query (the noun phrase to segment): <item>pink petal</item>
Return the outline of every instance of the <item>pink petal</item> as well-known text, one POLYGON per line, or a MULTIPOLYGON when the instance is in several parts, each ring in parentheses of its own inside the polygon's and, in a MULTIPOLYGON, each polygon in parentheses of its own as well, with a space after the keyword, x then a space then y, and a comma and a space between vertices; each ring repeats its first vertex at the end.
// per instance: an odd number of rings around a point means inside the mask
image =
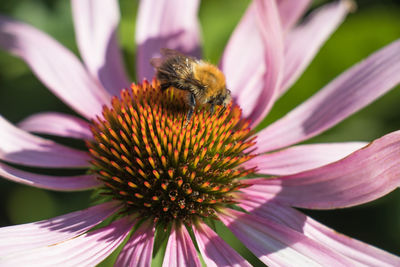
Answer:
POLYGON ((128 218, 124 218, 116 221, 108 226, 79 236, 53 245, 10 254, 3 258, 2 259, 2 266, 89 266, 94 266, 102 261, 116 249, 123 241, 133 226, 132 221, 128 218))
POLYGON ((210 228, 205 224, 200 221, 193 229, 200 251, 207 266, 252 266, 244 259, 231 247, 210 228))
POLYGON ((11 253, 18 252, 23 252, 34 248, 47 246, 67 240, 80 235, 100 223, 109 216, 118 210, 117 204, 109 202, 88 208, 88 209, 70 213, 50 219, 37 222, 0 228, 0 257, 3 257, 11 253))
POLYGON ((319 92, 285 116, 265 129, 259 132, 258 137, 258 152, 263 152, 281 148, 310 138, 330 128, 370 103, 388 91, 400 82, 400 39, 382 49, 347 71, 334 80, 319 92))
POLYGON ((23 130, 36 133, 53 135, 58 136, 81 139, 92 139, 93 137, 91 132, 89 128, 89 123, 75 116, 60 113, 52 112, 44 112, 42 113, 34 114, 25 119, 18 124, 19 128, 23 130))
POLYGON ((40 188, 59 191, 77 191, 86 190, 101 186, 103 184, 97 180, 96 176, 92 175, 68 176, 54 176, 37 174, 23 171, 13 168, 7 165, 0 162, 0 176, 11 181, 35 187, 40 188))
POLYGON ((119 95, 120 90, 129 86, 128 80, 126 76, 120 51, 116 38, 117 29, 120 18, 118 2, 115 0, 72 0, 72 8, 77 42, 82 57, 88 69, 92 76, 99 80, 104 87, 113 95, 119 95))
POLYGON ((243 182, 255 185, 242 190, 243 192, 254 191, 270 197, 279 202, 298 207, 317 209, 330 209, 348 207, 365 203, 376 199, 396 189, 400 184, 400 166, 399 162, 400 146, 400 131, 397 131, 376 140, 367 146, 353 153, 347 157, 341 160, 322 167, 288 176, 284 176, 274 179, 262 179, 246 180, 243 182))
POLYGON ((177 50, 187 55, 200 58, 200 28, 197 16, 199 4, 199 0, 186 1, 172 0, 147 0, 140 2, 137 21, 136 34, 136 42, 138 46, 137 51, 137 67, 138 73, 137 78, 140 82, 143 78, 152 79, 154 75, 153 67, 150 64, 150 59, 154 57, 160 57, 160 48, 167 48, 177 50))
POLYGON ((229 41, 224 51, 220 64, 223 71, 226 77, 227 86, 231 91, 234 98, 241 107, 243 111, 244 116, 249 116, 253 109, 258 96, 263 89, 262 82, 265 71, 264 52, 264 47, 259 27, 258 28, 256 17, 256 8, 253 2, 248 8, 245 14, 231 36, 229 41))
POLYGON ((341 234, 319 223, 311 218, 292 208, 279 205, 273 202, 265 202, 257 196, 252 196, 247 194, 240 206, 255 215, 272 220, 278 223, 283 224, 297 231, 318 242, 323 246, 328 247, 354 261, 354 265, 358 265, 362 264, 368 266, 400 266, 400 258, 384 251, 367 244, 341 234))
POLYGON ((154 233, 155 229, 153 224, 146 222, 130 237, 130 239, 123 248, 114 266, 129 267, 142 267, 151 266, 154 238, 154 233))
POLYGON ((163 264, 164 267, 171 266, 179 267, 192 266, 201 266, 200 262, 198 258, 196 250, 192 241, 184 225, 179 226, 173 226, 171 230, 165 254, 163 264))
POLYGON ((317 242, 296 231, 282 224, 259 217, 229 209, 225 214, 221 214, 220 218, 235 235, 238 239, 242 241, 246 247, 254 253, 261 261, 270 266, 293 266, 293 262, 297 266, 351 266, 352 262, 345 257, 327 248, 322 246, 317 242))
POLYGON ((288 30, 293 27, 304 14, 309 6, 311 2, 311 0, 298 0, 294 1, 290 0, 277 0, 277 4, 279 12, 281 24, 283 30, 288 30))
POLYGON ((280 74, 282 74, 283 56, 283 41, 279 21, 279 17, 275 1, 268 1, 258 0, 251 4, 233 34, 224 52, 221 62, 221 68, 226 76, 228 89, 230 89, 235 100, 243 110, 243 116, 252 119, 253 125, 259 122, 265 116, 275 100, 275 92, 280 83, 280 74))
POLYGON ((325 5, 312 13, 311 15, 307 17, 307 21, 296 27, 287 34, 285 42, 285 65, 283 81, 279 91, 281 95, 287 91, 300 76, 311 62, 324 43, 342 22, 347 14, 353 6, 352 2, 348 0, 343 0, 325 5))
POLYGON ((353 152, 368 144, 363 142, 350 142, 346 143, 337 143, 315 144, 300 145, 291 147, 280 151, 260 155, 243 164, 248 168, 257 167, 257 173, 272 175, 288 175, 316 168, 333 162, 341 159, 347 156, 353 152))
POLYGON ((14 126, 10 123, 0 116, 0 159, 9 162, 23 165, 40 167, 59 168, 87 167, 88 165, 89 155, 85 152, 67 147, 56 143, 30 134, 14 126))
POLYGON ((39 79, 57 96, 61 99, 73 109, 87 118, 93 118, 95 114, 100 114, 103 105, 110 103, 110 97, 108 93, 91 78, 76 56, 69 51, 64 47, 46 34, 28 25, 0 15, 0 47, 23 59, 28 64, 39 79))

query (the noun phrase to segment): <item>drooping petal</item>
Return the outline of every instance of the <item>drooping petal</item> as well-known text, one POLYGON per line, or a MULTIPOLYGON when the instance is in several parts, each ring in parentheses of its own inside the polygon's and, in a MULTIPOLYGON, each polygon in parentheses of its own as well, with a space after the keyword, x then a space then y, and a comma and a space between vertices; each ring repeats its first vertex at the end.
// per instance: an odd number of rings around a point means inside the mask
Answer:
POLYGON ((81 139, 93 139, 92 134, 89 127, 89 123, 75 116, 54 112, 44 112, 29 116, 19 123, 18 122, 18 127, 23 130, 36 133, 53 135, 58 136, 81 139))
POLYGON ((252 266, 244 259, 231 247, 211 229, 205 224, 201 222, 193 228, 193 229, 200 251, 207 266, 216 266, 252 266))
POLYGON ((0 228, 0 264, 1 262, 1 258, 15 252, 23 252, 30 249, 52 245, 72 238, 80 235, 100 223, 109 216, 118 210, 116 203, 110 202, 88 208, 88 209, 70 213, 50 219, 26 224, 11 226, 0 228))
POLYGON ((400 265, 400 258, 387 252, 339 233, 323 225, 309 217, 294 209, 286 206, 282 206, 272 201, 266 202, 258 196, 253 196, 246 193, 246 197, 241 202, 240 206, 253 214, 276 222, 287 226, 297 231, 318 242, 323 246, 326 246, 354 261, 354 265, 377 266, 396 266, 400 265))
POLYGON ((255 104, 254 108, 249 116, 253 126, 258 124, 265 116, 269 111, 276 100, 278 89, 280 86, 283 73, 284 54, 283 53, 283 38, 281 28, 279 21, 279 15, 274 1, 257 0, 256 3, 257 13, 259 16, 259 25, 261 29, 262 40, 265 48, 264 58, 266 69, 266 71, 263 76, 264 87, 255 104))
POLYGON ((227 80, 227 86, 232 92, 233 97, 243 110, 243 116, 250 118, 253 124, 257 124, 270 109, 275 99, 275 92, 279 85, 282 72, 283 60, 283 40, 277 8, 274 1, 266 1, 260 0, 254 2, 250 5, 241 21, 235 30, 224 52, 221 62, 221 68, 226 76, 227 80))
POLYGON ((319 167, 341 159, 368 144, 364 142, 349 142, 347 143, 336 143, 314 144, 301 145, 290 147, 286 149, 275 152, 260 155, 243 164, 248 168, 257 167, 257 173, 271 175, 289 175, 319 167))
POLYGON ((352 8, 352 2, 348 0, 344 0, 327 4, 310 14, 306 21, 289 32, 285 40, 285 65, 283 78, 279 93, 280 95, 284 94, 289 87, 297 80, 313 59, 324 43, 342 22, 347 14, 352 8))
POLYGON ((352 261, 334 251, 320 245, 319 243, 292 229, 276 222, 259 217, 232 210, 228 210, 225 214, 220 214, 220 218, 225 225, 234 233, 237 238, 263 262, 269 266, 293 266, 294 262, 297 266, 351 266, 352 261))
POLYGON ((130 239, 123 248, 114 266, 121 267, 147 267, 151 266, 152 254, 153 252, 154 234, 155 229, 153 224, 146 222, 130 237, 130 239))
POLYGON ((255 185, 242 190, 247 193, 247 190, 258 192, 267 196, 279 202, 298 207, 317 209, 331 209, 347 207, 358 205, 374 200, 396 189, 400 184, 400 164, 398 164, 400 152, 400 130, 379 138, 367 146, 353 153, 347 157, 339 161, 311 170, 292 175, 269 179, 265 179, 243 180, 244 183, 254 184, 255 185))
POLYGON ((110 100, 110 95, 97 83, 92 79, 78 59, 77 57, 56 41, 44 33, 28 25, 0 15, 0 47, 23 59, 27 63, 38 78, 57 96, 73 109, 87 118, 92 118, 101 112, 103 104, 108 104, 110 100))
POLYGON ((284 31, 290 30, 304 14, 309 6, 311 2, 311 0, 299 0, 295 1, 289 0, 277 0, 277 4, 280 17, 281 24, 284 31))
POLYGON ((263 152, 281 148, 310 138, 330 128, 370 103, 388 91, 400 82, 400 40, 397 40, 348 70, 330 83, 318 93, 279 120, 258 133, 258 152, 263 152))
POLYGON ((118 2, 115 0, 72 0, 72 9, 73 13, 76 37, 81 56, 92 76, 99 80, 104 87, 113 95, 118 95, 120 90, 129 86, 116 36, 117 29, 120 18, 118 2))
POLYGON ((101 182, 97 180, 95 175, 64 176, 53 176, 47 175, 37 174, 16 169, 9 166, 5 164, 0 162, 0 176, 11 181, 35 187, 40 188, 58 191, 79 191, 91 189, 100 186, 101 182))
POLYGON ((171 0, 142 0, 139 7, 136 30, 137 58, 137 78, 139 81, 145 78, 149 80, 153 78, 154 74, 153 68, 150 64, 150 59, 154 57, 160 57, 160 48, 166 48, 173 49, 181 52, 189 56, 200 58, 201 54, 200 45, 200 28, 197 16, 199 4, 198 0, 189 1, 171 0))
POLYGON ((132 220, 126 217, 113 222, 110 225, 65 241, 54 244, 50 246, 42 247, 9 254, 4 257, 0 258, 0 262, 2 266, 77 266, 94 266, 102 261, 116 249, 123 241, 133 226, 132 220))
POLYGON ((0 159, 9 162, 23 165, 39 167, 59 168, 87 167, 88 165, 89 155, 85 152, 67 147, 56 143, 30 134, 14 126, 1 116, 0 117, 0 159))
POLYGON ((179 267, 192 266, 202 266, 198 258, 196 250, 192 241, 185 227, 186 226, 173 226, 170 234, 164 258, 163 265, 164 267, 171 266, 179 267))
POLYGON ((263 90, 262 79, 266 69, 264 59, 264 48, 259 27, 257 27, 256 12, 255 4, 252 2, 238 25, 231 36, 222 56, 220 66, 226 77, 227 86, 231 91, 236 102, 240 105, 243 110, 243 115, 247 117, 251 113, 254 108, 256 97, 263 90))

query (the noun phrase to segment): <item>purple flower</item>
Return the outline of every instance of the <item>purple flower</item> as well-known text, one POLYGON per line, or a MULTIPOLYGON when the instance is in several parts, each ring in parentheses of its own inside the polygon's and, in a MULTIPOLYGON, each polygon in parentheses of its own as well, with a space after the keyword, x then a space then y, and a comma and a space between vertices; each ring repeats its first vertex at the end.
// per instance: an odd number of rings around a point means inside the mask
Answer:
MULTIPOLYGON (((119 17, 117 1, 73 0, 72 5, 78 45, 83 61, 45 34, 25 24, 6 17, 0 17, 0 46, 26 61, 38 78, 56 95, 87 120, 59 113, 40 113, 27 118, 16 127, 0 116, 0 175, 9 180, 51 190, 68 191, 94 189, 113 199, 81 211, 38 222, 0 228, 0 264, 4 266, 27 265, 97 265, 127 239, 116 262, 116 266, 150 266, 156 226, 171 228, 164 258, 164 266, 201 266, 189 229, 191 229, 205 263, 211 266, 250 265, 209 227, 218 219, 263 262, 271 266, 355 266, 400 266, 400 258, 361 242, 339 234, 293 208, 330 209, 349 207, 374 200, 396 189, 400 183, 400 131, 393 132, 367 144, 361 142, 299 145, 293 145, 313 137, 335 125, 391 89, 400 82, 400 41, 393 42, 336 78, 318 93, 276 122, 256 134, 250 130, 266 116, 273 104, 297 79, 323 43, 341 22, 351 7, 351 1, 341 1, 324 6, 310 14, 302 24, 296 24, 309 4, 309 0, 291 1, 256 0, 252 2, 228 43, 220 63, 235 102, 224 113, 211 115, 204 108, 197 111, 187 128, 182 129, 186 113, 181 105, 180 93, 161 95, 157 81, 129 86, 115 38, 119 17), (59 168, 87 168, 92 171, 86 175, 63 177, 35 174, 12 167, 8 163, 36 167, 59 168), (88 151, 80 151, 34 135, 29 132, 83 139, 87 141, 88 151), (111 224, 98 226, 111 216, 111 224)), ((201 56, 199 30, 197 18, 198 1, 165 1, 147 0, 140 3, 136 37, 138 48, 138 80, 153 78, 154 71, 148 63, 164 46, 193 56, 201 56)))

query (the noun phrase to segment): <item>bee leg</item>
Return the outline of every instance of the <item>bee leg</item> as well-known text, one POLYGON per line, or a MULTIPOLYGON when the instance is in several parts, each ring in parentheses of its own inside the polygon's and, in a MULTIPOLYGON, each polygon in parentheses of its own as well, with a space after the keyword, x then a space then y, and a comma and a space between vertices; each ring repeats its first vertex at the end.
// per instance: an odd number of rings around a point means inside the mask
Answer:
POLYGON ((187 114, 187 116, 186 121, 184 127, 186 127, 190 121, 193 115, 196 104, 196 102, 194 94, 190 94, 190 98, 189 102, 190 108, 187 114))
POLYGON ((216 104, 212 103, 210 105, 210 111, 209 109, 210 112, 211 117, 214 113, 215 109, 215 105, 216 104))
POLYGON ((163 83, 165 84, 161 84, 161 90, 164 91, 168 89, 171 85, 170 83, 163 83))
POLYGON ((225 104, 221 109, 219 113, 219 117, 220 116, 225 112, 226 108, 225 104))

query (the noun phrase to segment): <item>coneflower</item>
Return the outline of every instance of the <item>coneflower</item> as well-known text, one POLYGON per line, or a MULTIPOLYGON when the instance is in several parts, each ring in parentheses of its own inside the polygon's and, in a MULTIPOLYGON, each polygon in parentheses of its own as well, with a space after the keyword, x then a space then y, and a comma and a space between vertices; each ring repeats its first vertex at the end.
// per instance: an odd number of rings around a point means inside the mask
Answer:
POLYGON ((187 110, 181 91, 170 89, 162 93, 158 81, 147 82, 144 78, 152 79, 154 72, 149 66, 149 61, 163 46, 195 56, 199 46, 197 13, 198 1, 142 1, 139 10, 137 35, 139 82, 129 85, 121 64, 119 51, 115 39, 115 28, 119 19, 117 1, 72 0, 78 44, 85 66, 71 53, 48 36, 26 24, 0 16, 0 47, 24 59, 46 86, 87 120, 59 113, 43 113, 34 115, 21 122, 18 128, 0 117, 0 175, 9 180, 42 188, 61 191, 96 190, 99 204, 86 209, 39 222, 0 228, 0 266, 95 266, 123 244, 115 266, 151 266, 155 242, 167 235, 163 266, 201 266, 200 257, 209 266, 246 266, 251 264, 219 236, 215 226, 225 226, 261 261, 269 266, 400 266, 399 257, 337 233, 293 208, 330 209, 348 207, 372 201, 396 189, 400 184, 400 132, 393 132, 368 144, 360 142, 291 146, 316 135, 333 126, 394 87, 400 80, 400 41, 394 42, 345 72, 308 100, 283 118, 257 133, 253 129, 266 115, 274 103, 297 78, 323 42, 347 14, 351 1, 341 1, 327 5, 313 12, 304 23, 295 26, 296 22, 305 12, 308 1, 284 1, 256 0, 252 2, 228 44, 221 61, 221 68, 225 75, 234 100, 225 110, 216 110, 214 114, 199 106, 189 123, 185 125, 187 110), (87 168, 87 175, 58 177, 23 171, 9 164, 39 167, 64 168, 87 168), (34 135, 29 132, 83 139, 87 145, 87 151, 73 149, 34 135), (180 7, 180 17, 170 13, 180 7), (244 43, 250 47, 242 51, 244 43))

